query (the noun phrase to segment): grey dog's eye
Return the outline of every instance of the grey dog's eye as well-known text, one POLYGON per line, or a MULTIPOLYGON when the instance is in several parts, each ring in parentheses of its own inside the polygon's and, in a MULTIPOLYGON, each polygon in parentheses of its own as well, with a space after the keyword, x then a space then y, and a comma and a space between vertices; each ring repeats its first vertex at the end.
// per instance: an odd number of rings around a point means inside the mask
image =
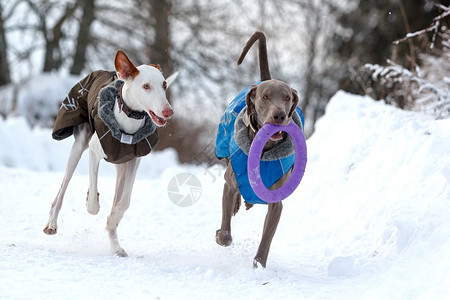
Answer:
POLYGON ((267 95, 263 95, 263 99, 266 100, 270 99, 269 98, 267 95))
POLYGON ((285 99, 286 101, 290 101, 291 100, 290 96, 286 96, 285 99))

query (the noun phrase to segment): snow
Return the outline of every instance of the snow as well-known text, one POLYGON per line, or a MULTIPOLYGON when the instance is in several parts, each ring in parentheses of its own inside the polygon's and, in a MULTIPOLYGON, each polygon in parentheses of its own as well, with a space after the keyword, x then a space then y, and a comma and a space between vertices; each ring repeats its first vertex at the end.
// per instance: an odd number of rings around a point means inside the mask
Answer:
POLYGON ((0 119, 0 252, 0 299, 7 299, 173 299, 363 299, 450 299, 450 205, 450 119, 438 120, 420 113, 403 111, 365 97, 338 92, 328 104, 325 115, 318 121, 316 131, 308 141, 308 163, 303 181, 292 196, 284 201, 284 209, 278 229, 273 240, 266 269, 252 270, 252 261, 260 240, 266 207, 260 204, 248 211, 242 210, 233 219, 233 244, 225 249, 214 241, 215 230, 220 227, 222 186, 224 169, 218 165, 210 167, 179 164, 173 150, 153 153, 143 159, 137 177, 130 207, 118 228, 119 241, 130 256, 122 259, 112 255, 104 226, 113 197, 115 180, 113 166, 101 163, 99 185, 101 210, 97 216, 88 215, 85 208, 87 185, 87 153, 83 157, 69 186, 59 218, 58 235, 48 236, 41 232, 48 218, 48 211, 61 182, 71 140, 52 141, 50 129, 31 128, 23 118, 0 119), (188 207, 178 207, 168 198, 167 185, 175 175, 186 172, 193 174, 199 179, 202 189, 199 201, 188 207))

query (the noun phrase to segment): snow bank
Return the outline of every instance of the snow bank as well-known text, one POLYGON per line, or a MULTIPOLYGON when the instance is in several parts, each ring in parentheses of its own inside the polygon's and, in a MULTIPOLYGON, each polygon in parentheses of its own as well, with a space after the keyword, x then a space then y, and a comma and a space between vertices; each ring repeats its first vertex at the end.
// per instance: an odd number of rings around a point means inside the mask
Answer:
POLYGON ((233 220, 233 244, 228 248, 219 247, 214 240, 215 230, 220 227, 223 167, 216 166, 209 168, 179 164, 173 151, 153 153, 143 159, 133 193, 131 205, 118 229, 119 239, 131 257, 124 259, 111 256, 107 236, 103 228, 113 197, 114 176, 109 164, 102 164, 99 185, 101 210, 98 216, 87 215, 84 205, 87 186, 87 154, 69 186, 59 220, 58 235, 48 237, 42 233, 50 204, 58 189, 71 141, 52 142, 49 130, 30 129, 22 119, 0 120, 0 134, 3 140, 0 150, 0 237, 0 298, 46 299, 50 298, 167 299, 252 299, 449 299, 450 273, 450 138, 450 120, 435 120, 423 114, 403 111, 368 98, 339 92, 331 100, 313 135, 308 141, 308 164, 302 183, 290 198, 285 200, 283 214, 272 244, 267 269, 254 271, 251 264, 260 239, 266 208, 260 204, 248 211, 241 210, 233 220), (192 173, 200 180, 202 187, 200 200, 193 206, 183 208, 173 205, 167 195, 167 183, 182 171, 192 173))
POLYGON ((80 76, 68 75, 64 75, 56 73, 43 73, 32 77, 19 83, 13 83, 3 87, 0 90, 0 114, 5 115, 13 115, 17 117, 25 117, 28 122, 34 126, 37 125, 43 127, 53 127, 54 120, 59 110, 62 101, 66 96, 70 89, 81 79, 80 76), (16 107, 12 104, 16 100, 16 107))
POLYGON ((450 207, 448 203, 450 196, 449 166, 450 162, 450 119, 436 120, 422 114, 403 111, 370 99, 339 92, 331 99, 324 117, 317 123, 316 132, 308 141, 308 166, 305 177, 294 196, 300 201, 285 201, 297 218, 298 237, 291 249, 298 247, 304 257, 314 257, 315 265, 326 265, 329 276, 348 276, 361 279, 370 276, 372 281, 360 289, 375 298, 409 299, 420 296, 443 299, 449 292, 443 288, 450 283, 450 258, 443 253, 450 253, 450 207))

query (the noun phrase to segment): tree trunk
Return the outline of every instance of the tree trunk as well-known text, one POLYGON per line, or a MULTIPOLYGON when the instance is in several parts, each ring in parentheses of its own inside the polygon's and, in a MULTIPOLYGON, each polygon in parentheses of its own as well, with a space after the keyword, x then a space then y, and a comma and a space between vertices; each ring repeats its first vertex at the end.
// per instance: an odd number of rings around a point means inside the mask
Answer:
POLYGON ((7 59, 7 51, 6 36, 4 27, 4 23, 2 10, 2 6, 0 3, 0 86, 3 85, 10 83, 11 79, 10 78, 9 65, 7 59))
MULTIPOLYGON (((172 68, 170 60, 170 55, 169 51, 170 45, 169 18, 171 7, 171 0, 149 0, 150 6, 150 12, 151 20, 148 21, 153 25, 155 33, 154 40, 148 45, 147 54, 152 64, 160 64, 166 78, 168 76, 172 73, 172 68)), ((160 139, 160 140, 156 148, 160 150, 170 147, 174 147, 180 157, 180 151, 183 147, 182 142, 176 132, 180 132, 179 127, 175 119, 173 117, 169 122, 167 126, 159 129, 160 136, 165 137, 160 139)), ((170 98, 169 92, 166 97, 170 98)))
POLYGON ((171 11, 172 5, 172 1, 168 0, 150 0, 151 17, 154 23, 155 37, 153 42, 150 46, 149 53, 150 61, 151 63, 160 64, 165 75, 166 76, 170 75, 173 71, 173 67, 171 62, 170 53, 171 44, 170 37, 169 18, 171 11))
POLYGON ((90 43, 90 31, 91 25, 95 19, 95 0, 82 0, 81 3, 83 14, 79 27, 79 31, 77 39, 76 47, 76 51, 73 59, 73 63, 71 68, 70 73, 76 75, 80 75, 85 65, 86 61, 86 50, 90 43))
MULTIPOLYGON (((149 46, 148 55, 152 64, 160 64, 166 78, 173 72, 173 66, 170 54, 171 47, 169 18, 171 14, 172 4, 172 0, 149 0, 150 6, 151 23, 155 31, 155 38, 149 46)), ((180 162, 192 162, 194 158, 198 156, 201 149, 199 149, 199 133, 202 130, 197 127, 200 127, 189 120, 181 120, 175 117, 170 119, 167 126, 158 129, 161 139, 155 149, 161 150, 167 148, 174 148, 177 152, 180 162)), ((168 92, 167 96, 170 101, 170 95, 168 92)))
MULTIPOLYGON (((80 1, 76 1, 72 6, 69 2, 64 13, 55 25, 52 31, 51 37, 45 32, 44 33, 45 40, 46 44, 46 48, 44 65, 43 70, 45 72, 49 72, 53 70, 57 70, 62 66, 63 59, 60 47, 60 40, 63 38, 64 34, 62 30, 62 26, 67 19, 73 16, 73 14, 77 7, 80 1)), ((45 20, 43 20, 43 25, 41 29, 44 31, 46 31, 45 20)), ((43 16, 44 19, 47 16, 43 16)))

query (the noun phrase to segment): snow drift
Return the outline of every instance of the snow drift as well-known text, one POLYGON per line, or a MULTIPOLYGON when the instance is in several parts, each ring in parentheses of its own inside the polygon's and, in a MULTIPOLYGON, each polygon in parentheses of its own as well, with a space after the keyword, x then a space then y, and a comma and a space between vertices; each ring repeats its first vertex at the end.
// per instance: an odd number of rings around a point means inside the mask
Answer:
POLYGON ((84 205, 87 187, 87 154, 83 158, 69 187, 59 219, 59 227, 57 236, 46 236, 42 231, 51 202, 59 187, 71 141, 54 142, 48 129, 31 129, 23 119, 0 120, 1 147, 0 152, 0 251, 0 298, 63 298, 206 299, 383 299, 450 299, 450 205, 450 119, 437 120, 420 113, 402 111, 371 99, 339 92, 331 99, 324 116, 317 124, 316 132, 308 141, 308 163, 303 181, 291 197, 285 200, 283 214, 269 254, 267 270, 252 270, 252 259, 259 243, 266 207, 260 204, 249 211, 241 210, 233 220, 234 244, 228 248, 219 247, 214 240, 215 230, 220 227, 223 168, 217 165, 210 168, 178 164, 173 151, 152 153, 143 159, 137 177, 130 208, 125 215, 118 232, 121 243, 131 257, 119 258, 111 255, 104 226, 113 197, 114 169, 106 163, 101 164, 99 184, 101 212, 96 216, 88 215, 84 205), (202 185, 201 198, 195 205, 183 208, 173 205, 167 195, 167 184, 175 175, 187 171, 198 177, 202 185))

